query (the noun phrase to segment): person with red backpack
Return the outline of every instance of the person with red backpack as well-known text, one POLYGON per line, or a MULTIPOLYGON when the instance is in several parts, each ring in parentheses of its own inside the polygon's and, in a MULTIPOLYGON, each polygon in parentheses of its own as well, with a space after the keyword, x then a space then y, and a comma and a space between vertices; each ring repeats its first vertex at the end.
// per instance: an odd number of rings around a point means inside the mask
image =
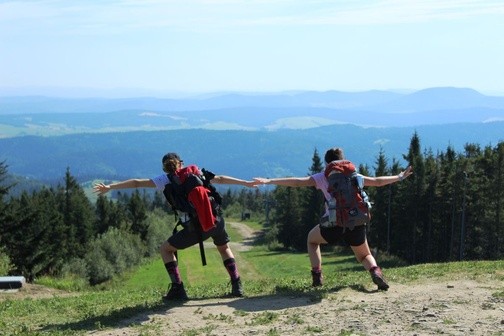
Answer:
POLYGON ((387 290, 389 286, 369 248, 366 236, 366 227, 370 220, 370 205, 366 194, 362 188, 367 186, 378 187, 402 181, 413 173, 411 166, 397 175, 389 176, 369 177, 357 173, 353 164, 344 158, 344 154, 342 148, 332 148, 327 151, 324 158, 326 163, 325 171, 304 177, 266 178, 254 178, 258 183, 292 187, 315 187, 323 192, 326 202, 326 213, 321 217, 321 222, 310 231, 307 238, 307 247, 311 265, 312 287, 321 286, 323 282, 320 244, 335 244, 342 239, 350 246, 357 259, 370 274, 373 282, 377 285, 379 290, 387 290))
POLYGON ((200 243, 203 265, 207 264, 205 262, 202 242, 211 237, 230 276, 232 288, 231 295, 235 297, 243 297, 243 289, 240 277, 233 253, 229 245, 230 240, 220 208, 220 196, 211 183, 222 184, 235 184, 250 187, 255 187, 258 183, 254 181, 247 181, 228 176, 214 174, 204 169, 200 170, 196 165, 183 166, 183 161, 177 153, 168 153, 162 157, 163 174, 150 179, 132 179, 110 184, 99 183, 94 186, 94 191, 99 194, 104 194, 111 190, 131 188, 157 188, 157 190, 162 191, 178 218, 178 222, 183 226, 182 230, 174 232, 161 246, 160 253, 171 282, 170 290, 162 299, 166 301, 184 301, 188 299, 180 274, 177 261, 177 251, 200 243))

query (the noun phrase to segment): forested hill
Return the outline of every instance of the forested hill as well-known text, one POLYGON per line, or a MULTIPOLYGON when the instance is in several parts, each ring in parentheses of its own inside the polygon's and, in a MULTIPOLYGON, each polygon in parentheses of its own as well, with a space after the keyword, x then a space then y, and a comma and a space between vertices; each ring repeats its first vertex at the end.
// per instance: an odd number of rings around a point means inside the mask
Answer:
POLYGON ((390 162, 394 159, 405 165, 403 157, 408 151, 410 140, 415 132, 419 135, 422 149, 435 153, 446 150, 450 146, 457 152, 463 152, 464 145, 468 143, 484 146, 493 146, 504 140, 504 121, 485 123, 458 123, 452 124, 394 128, 368 128, 351 125, 333 125, 300 130, 256 131, 217 131, 197 129, 183 130, 89 134, 78 134, 49 137, 28 136, 0 139, 0 161, 4 161, 8 166, 9 173, 46 181, 62 180, 67 167, 80 182, 97 178, 118 179, 133 177, 151 177, 161 172, 161 156, 168 151, 177 151, 184 159, 186 164, 194 163, 220 174, 225 174, 245 178, 260 176, 306 175, 309 169, 314 150, 318 150, 322 157, 326 149, 336 146, 344 147, 347 157, 358 164, 366 164, 372 169, 381 148, 390 162))

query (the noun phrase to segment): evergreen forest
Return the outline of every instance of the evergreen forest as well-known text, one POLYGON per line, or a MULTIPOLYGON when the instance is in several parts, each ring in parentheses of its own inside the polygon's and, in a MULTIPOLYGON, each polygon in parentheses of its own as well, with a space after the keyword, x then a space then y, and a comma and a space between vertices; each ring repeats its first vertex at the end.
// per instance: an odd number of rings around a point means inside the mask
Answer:
MULTIPOLYGON (((13 185, 7 183, 8 161, 0 164, 0 274, 24 275, 29 281, 41 276, 70 276, 79 278, 92 285, 101 284, 139 264, 146 258, 157 256, 160 243, 170 235, 175 223, 175 217, 161 193, 149 193, 142 189, 127 193, 115 192, 109 197, 99 196, 94 205, 68 168, 61 184, 53 187, 46 187, 14 197, 8 194, 13 185)), ((410 264, 464 260, 495 260, 504 258, 504 142, 483 147, 477 144, 466 144, 463 151, 458 153, 451 147, 437 153, 423 149, 417 133, 410 138, 409 151, 403 155, 403 160, 413 167, 413 175, 401 182, 378 188, 365 188, 373 204, 371 221, 368 232, 368 242, 375 252, 385 253, 399 258, 410 264)), ((240 220, 256 219, 263 223, 264 233, 262 237, 270 248, 306 252, 306 236, 310 229, 317 224, 324 208, 322 193, 314 188, 277 187, 273 189, 262 188, 221 190, 225 217, 240 220)), ((359 173, 370 176, 396 175, 405 169, 395 160, 390 161, 381 150, 376 157, 374 167, 359 165, 359 173)), ((307 176, 322 171, 324 167, 319 151, 314 149, 311 165, 307 162, 307 176)))

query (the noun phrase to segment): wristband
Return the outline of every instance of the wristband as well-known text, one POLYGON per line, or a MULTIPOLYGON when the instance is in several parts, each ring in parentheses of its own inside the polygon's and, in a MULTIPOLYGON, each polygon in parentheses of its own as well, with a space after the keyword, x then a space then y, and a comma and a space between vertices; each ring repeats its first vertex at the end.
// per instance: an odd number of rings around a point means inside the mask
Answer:
POLYGON ((398 174, 399 182, 401 182, 404 178, 404 173, 402 172, 398 174))

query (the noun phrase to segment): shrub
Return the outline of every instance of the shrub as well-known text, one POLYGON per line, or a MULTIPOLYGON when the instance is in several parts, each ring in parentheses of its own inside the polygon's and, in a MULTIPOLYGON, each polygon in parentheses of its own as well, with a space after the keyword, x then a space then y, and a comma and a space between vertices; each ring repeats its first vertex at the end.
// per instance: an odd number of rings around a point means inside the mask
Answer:
POLYGON ((110 280, 114 275, 122 273, 131 267, 140 264, 145 252, 145 248, 139 236, 117 228, 109 228, 109 230, 90 243, 88 251, 85 257, 90 283, 94 285, 110 280))
POLYGON ((244 209, 243 205, 242 205, 238 202, 234 202, 234 203, 228 206, 224 211, 224 216, 226 217, 241 218, 242 213, 244 209))
POLYGON ((276 224, 272 224, 266 231, 265 229, 264 240, 264 244, 267 246, 268 250, 273 251, 278 250, 282 248, 282 244, 279 243, 277 238, 279 230, 276 224))
POLYGON ((85 260, 83 259, 75 258, 70 260, 70 261, 63 265, 61 272, 61 276, 64 277, 75 277, 84 279, 88 279, 88 266, 85 260))
POLYGON ((145 240, 146 250, 146 254, 148 257, 158 255, 159 253, 159 248, 162 242, 166 240, 172 233, 174 225, 174 219, 173 215, 169 215, 162 210, 156 208, 153 212, 149 213, 147 220, 148 226, 148 231, 145 240))
POLYGON ((0 276, 3 275, 8 275, 10 271, 14 270, 13 269, 13 266, 9 257, 5 251, 4 248, 0 248, 0 276))

